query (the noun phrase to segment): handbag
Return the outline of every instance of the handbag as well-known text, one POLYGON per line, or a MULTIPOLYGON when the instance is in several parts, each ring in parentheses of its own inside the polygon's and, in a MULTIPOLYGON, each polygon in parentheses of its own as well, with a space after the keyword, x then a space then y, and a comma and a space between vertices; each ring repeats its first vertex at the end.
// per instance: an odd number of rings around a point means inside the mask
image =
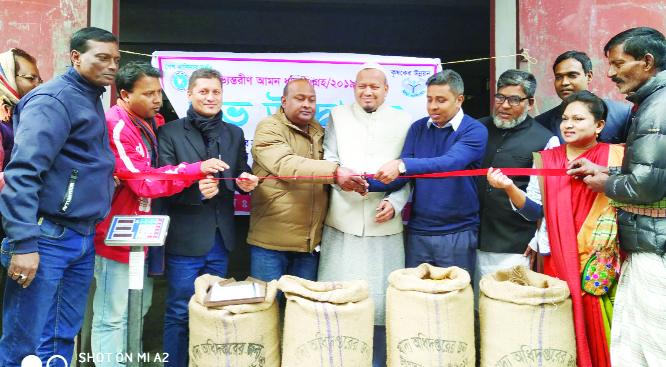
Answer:
POLYGON ((605 294, 616 280, 617 280, 618 274, 610 263, 605 265, 599 264, 597 254, 592 255, 584 267, 582 278, 582 283, 581 285, 583 290, 588 293, 596 296, 600 296, 605 294))
POLYGON ((620 268, 620 259, 617 240, 617 217, 615 208, 610 206, 603 209, 595 228, 592 233, 592 247, 595 249, 584 267, 581 278, 581 286, 584 291, 595 296, 600 296, 606 294, 612 285, 618 279, 620 268))

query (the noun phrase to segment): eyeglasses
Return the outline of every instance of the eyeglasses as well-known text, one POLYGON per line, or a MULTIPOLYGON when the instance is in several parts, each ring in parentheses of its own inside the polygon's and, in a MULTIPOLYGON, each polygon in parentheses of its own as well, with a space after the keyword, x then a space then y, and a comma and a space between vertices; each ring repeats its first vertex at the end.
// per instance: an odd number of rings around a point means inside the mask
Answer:
POLYGON ((19 77, 21 77, 33 83, 37 82, 35 83, 38 85, 42 84, 45 81, 38 76, 30 74, 25 74, 23 75, 17 74, 14 76, 19 77))
POLYGON ((499 105, 503 104, 505 100, 508 100, 510 106, 519 106, 522 101, 525 100, 529 99, 529 97, 521 98, 518 96, 510 96, 508 97, 499 93, 494 95, 494 102, 499 105))

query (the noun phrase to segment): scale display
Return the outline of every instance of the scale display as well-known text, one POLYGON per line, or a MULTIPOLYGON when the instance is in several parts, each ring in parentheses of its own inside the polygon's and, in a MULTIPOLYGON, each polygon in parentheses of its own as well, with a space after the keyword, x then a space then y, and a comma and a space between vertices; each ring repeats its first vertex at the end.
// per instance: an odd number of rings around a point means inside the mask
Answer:
POLYGON ((111 221, 104 243, 110 246, 162 246, 165 241, 169 223, 169 216, 144 215, 139 216, 115 216, 111 221))

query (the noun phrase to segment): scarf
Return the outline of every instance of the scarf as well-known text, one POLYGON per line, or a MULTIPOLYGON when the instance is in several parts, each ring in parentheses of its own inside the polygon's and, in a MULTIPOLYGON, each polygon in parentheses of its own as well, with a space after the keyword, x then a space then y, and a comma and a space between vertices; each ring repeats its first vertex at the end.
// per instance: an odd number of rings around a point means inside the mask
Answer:
POLYGON ((139 128, 148 141, 151 150, 153 154, 151 154, 151 166, 156 167, 158 152, 157 144, 157 140, 155 132, 157 128, 154 118, 144 119, 135 114, 129 107, 127 103, 123 99, 117 98, 117 103, 128 115, 133 124, 139 128))
POLYGON ((13 49, 0 54, 0 121, 5 122, 9 121, 11 118, 11 113, 13 108, 19 100, 15 78, 15 62, 13 53, 13 49))
POLYGON ((219 140, 224 128, 222 118, 222 111, 219 112, 211 118, 205 117, 196 112, 192 106, 190 106, 187 112, 187 117, 195 128, 200 131, 205 141, 205 144, 208 148, 208 158, 219 158, 220 153, 219 140))
MULTIPOLYGON (((190 122, 201 134, 207 149, 208 158, 217 158, 224 161, 225 147, 222 146, 226 144, 224 139, 228 139, 228 133, 226 125, 222 118, 223 115, 221 111, 211 118, 204 117, 197 113, 191 105, 187 112, 187 118, 190 122)), ((235 184, 233 180, 223 180, 226 187, 229 191, 233 193, 235 184)), ((230 178, 232 174, 230 170, 216 173, 214 177, 226 177, 230 178)))

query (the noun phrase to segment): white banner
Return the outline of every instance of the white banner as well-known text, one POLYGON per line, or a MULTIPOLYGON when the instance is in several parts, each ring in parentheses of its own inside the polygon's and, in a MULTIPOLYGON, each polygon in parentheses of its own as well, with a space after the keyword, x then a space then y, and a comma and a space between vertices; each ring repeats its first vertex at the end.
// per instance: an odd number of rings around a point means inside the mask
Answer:
MULTIPOLYGON (((426 79, 441 69, 440 59, 354 54, 312 53, 278 54, 253 54, 156 51, 152 64, 163 72, 162 85, 164 91, 179 117, 184 117, 189 106, 186 93, 190 75, 198 68, 214 68, 223 75, 223 112, 225 121, 238 125, 245 131, 246 147, 249 154, 256 126, 260 120, 276 112, 280 105, 280 101, 286 81, 293 75, 305 76, 312 81, 317 95, 316 119, 325 127, 331 107, 355 102, 354 91, 355 78, 360 66, 367 62, 377 62, 386 69, 389 90, 386 102, 392 107, 406 111, 416 120, 427 115, 426 108, 426 79)), ((246 211, 249 204, 237 200, 237 211, 246 211)))

